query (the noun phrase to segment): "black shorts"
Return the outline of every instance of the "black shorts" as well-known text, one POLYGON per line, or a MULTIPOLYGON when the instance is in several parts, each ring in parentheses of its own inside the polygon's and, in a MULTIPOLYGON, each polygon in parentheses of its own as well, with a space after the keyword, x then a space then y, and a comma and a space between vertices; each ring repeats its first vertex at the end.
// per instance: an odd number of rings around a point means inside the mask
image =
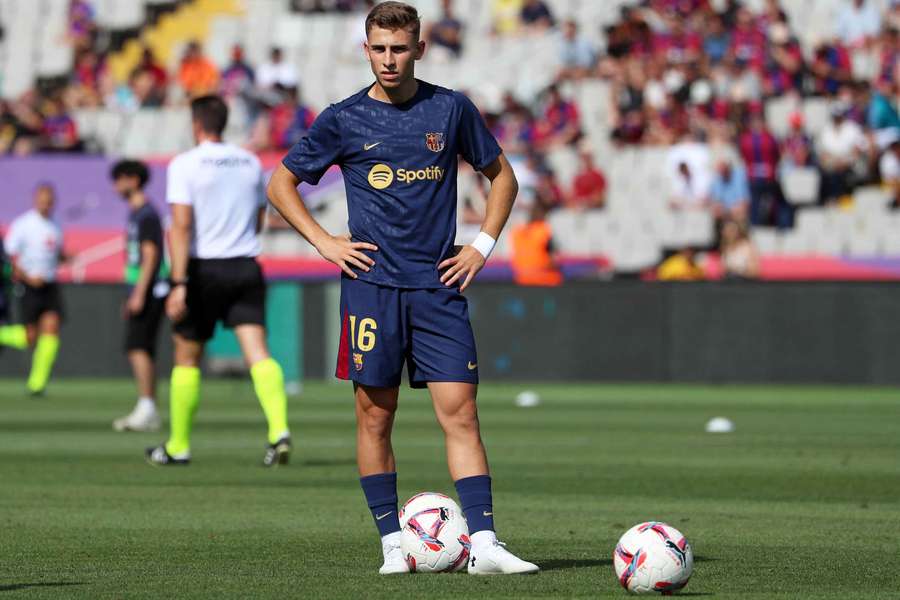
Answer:
POLYGON ((4 283, 0 282, 0 323, 6 323, 9 319, 9 310, 8 291, 4 283))
POLYGON ((125 341, 125 351, 144 350, 153 358, 156 352, 159 328, 165 307, 165 298, 156 298, 151 291, 145 300, 144 309, 140 314, 131 316, 127 319, 125 341))
POLYGON ((23 285, 23 293, 20 300, 20 310, 22 322, 27 325, 37 324, 43 314, 54 312, 63 317, 63 306, 58 283, 48 283, 39 288, 23 285))
POLYGON ((188 269, 187 304, 188 314, 183 320, 175 324, 174 331, 186 339, 203 342, 212 338, 217 321, 222 321, 226 328, 230 329, 240 325, 265 325, 266 288, 261 268, 254 258, 233 258, 229 259, 191 259, 188 269))

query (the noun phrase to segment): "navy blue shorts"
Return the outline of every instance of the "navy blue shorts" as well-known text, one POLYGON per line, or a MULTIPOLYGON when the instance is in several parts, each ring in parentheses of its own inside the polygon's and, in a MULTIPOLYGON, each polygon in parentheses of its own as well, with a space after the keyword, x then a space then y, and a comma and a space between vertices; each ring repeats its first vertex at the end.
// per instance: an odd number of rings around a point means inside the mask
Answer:
POLYGON ((341 307, 342 329, 336 373, 339 378, 374 387, 396 387, 400 385, 403 367, 406 363, 411 388, 424 388, 428 382, 451 382, 478 383, 477 359, 474 336, 469 319, 467 299, 456 288, 428 289, 410 289, 386 287, 344 277, 341 289, 341 307))

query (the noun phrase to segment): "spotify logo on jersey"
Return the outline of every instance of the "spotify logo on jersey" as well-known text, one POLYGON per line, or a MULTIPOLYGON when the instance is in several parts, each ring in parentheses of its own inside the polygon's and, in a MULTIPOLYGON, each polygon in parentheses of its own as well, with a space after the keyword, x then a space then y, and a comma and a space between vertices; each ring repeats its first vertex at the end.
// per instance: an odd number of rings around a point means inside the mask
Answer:
POLYGON ((373 166, 368 175, 368 181, 373 188, 380 190, 384 189, 390 186, 394 179, 394 174, 391 168, 384 164, 378 164, 373 166))

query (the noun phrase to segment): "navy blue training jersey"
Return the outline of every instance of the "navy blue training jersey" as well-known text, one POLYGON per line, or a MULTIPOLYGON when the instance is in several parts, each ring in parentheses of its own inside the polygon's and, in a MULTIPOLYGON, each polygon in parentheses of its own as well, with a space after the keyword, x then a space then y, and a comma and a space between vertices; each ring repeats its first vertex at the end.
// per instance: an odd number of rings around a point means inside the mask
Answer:
POLYGON ((357 271, 361 280, 385 286, 408 288, 441 288, 437 265, 452 254, 456 234, 457 176, 458 154, 479 171, 499 158, 501 150, 472 102, 460 93, 420 81, 415 97, 402 104, 390 104, 368 97, 369 87, 344 100, 325 109, 314 122, 308 135, 291 149, 282 164, 302 181, 315 185, 331 165, 339 165, 342 171, 348 199, 349 227, 353 240, 374 243, 379 249, 378 253, 366 251, 377 263, 370 272, 357 271))

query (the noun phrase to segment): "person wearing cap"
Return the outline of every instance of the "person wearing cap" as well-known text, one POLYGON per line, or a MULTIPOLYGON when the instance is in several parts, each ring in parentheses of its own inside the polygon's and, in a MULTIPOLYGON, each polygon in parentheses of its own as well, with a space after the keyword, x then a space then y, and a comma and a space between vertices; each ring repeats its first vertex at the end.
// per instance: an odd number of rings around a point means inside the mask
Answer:
POLYGON ((815 166, 816 160, 812 139, 804 131, 805 119, 802 112, 798 110, 791 113, 788 117, 789 130, 781 143, 781 170, 785 171, 794 168, 815 166))

